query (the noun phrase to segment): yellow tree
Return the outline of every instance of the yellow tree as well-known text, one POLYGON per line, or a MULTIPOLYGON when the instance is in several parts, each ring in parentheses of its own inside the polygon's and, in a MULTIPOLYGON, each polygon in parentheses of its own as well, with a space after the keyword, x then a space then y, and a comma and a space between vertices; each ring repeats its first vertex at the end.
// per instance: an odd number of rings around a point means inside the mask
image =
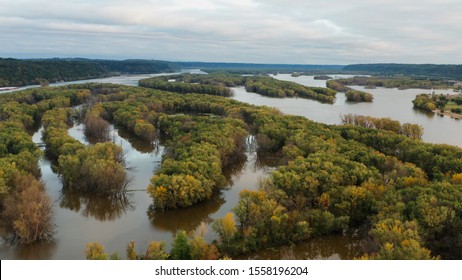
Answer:
POLYGON ((230 245, 230 241, 234 236, 234 235, 237 231, 234 215, 233 213, 229 212, 223 217, 223 218, 219 219, 214 222, 213 227, 219 234, 222 239, 222 240, 226 242, 228 246, 230 245))
POLYGON ((169 254, 165 251, 165 242, 153 241, 148 245, 147 251, 146 249, 145 259, 150 260, 165 260, 169 258, 169 254))
POLYGON ((135 241, 130 241, 127 245, 126 254, 127 252, 127 258, 130 260, 136 260, 137 258, 137 256, 135 248, 135 241))
POLYGON ((86 245, 86 249, 84 251, 85 256, 86 254, 86 259, 89 260, 107 260, 109 257, 105 252, 104 246, 99 243, 93 242, 91 242, 86 245))
POLYGON ((422 260, 435 259, 431 256, 431 252, 420 244, 420 236, 418 232, 418 224, 414 221, 410 221, 402 222, 398 220, 386 219, 376 224, 371 231, 371 234, 379 245, 379 250, 376 255, 372 255, 374 259, 393 259, 422 260))

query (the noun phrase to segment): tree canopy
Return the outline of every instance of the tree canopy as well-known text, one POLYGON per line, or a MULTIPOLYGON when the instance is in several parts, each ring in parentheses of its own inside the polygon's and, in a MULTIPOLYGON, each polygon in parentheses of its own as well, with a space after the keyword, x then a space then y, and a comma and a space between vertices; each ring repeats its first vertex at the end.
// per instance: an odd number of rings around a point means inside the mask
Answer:
MULTIPOLYGON (((125 177, 125 167, 120 147, 108 141, 87 146, 70 137, 67 131, 76 116, 71 107, 84 103, 90 104, 87 114, 131 129, 140 138, 151 141, 150 132, 166 138, 165 151, 160 168, 155 171, 147 189, 158 212, 170 208, 188 207, 208 199, 225 184, 224 168, 244 150, 246 136, 255 135, 259 154, 272 153, 280 159, 280 165, 262 181, 258 190, 241 192, 239 201, 233 211, 214 223, 219 237, 213 246, 179 232, 173 247, 178 248, 167 256, 161 244, 153 243, 142 257, 134 251, 134 244, 129 244, 130 258, 215 258, 219 255, 232 256, 257 249, 306 240, 314 236, 341 233, 347 230, 361 231, 373 243, 366 257, 373 258, 461 258, 462 207, 462 148, 427 143, 400 131, 405 129, 391 120, 365 119, 375 127, 345 124, 338 126, 323 125, 301 117, 285 115, 274 109, 249 105, 220 96, 203 94, 183 94, 138 87, 92 84, 85 84, 56 88, 41 88, 0 96, 0 191, 2 215, 19 217, 39 201, 47 205, 44 191, 40 184, 37 163, 41 153, 27 132, 43 125, 47 154, 56 160, 56 166, 66 189, 76 192, 89 192, 105 195, 119 192, 125 177), (19 185, 27 179, 32 190, 26 191, 19 185), (15 204, 17 208, 5 206, 15 204)), ((28 238, 23 225, 36 225, 17 218, 17 223, 4 226, 10 233, 26 243, 50 238, 50 231, 45 222, 39 238, 28 238)), ((90 257, 108 258, 100 246, 90 244, 86 254, 90 257)), ((41 220, 48 221, 46 210, 41 220)))

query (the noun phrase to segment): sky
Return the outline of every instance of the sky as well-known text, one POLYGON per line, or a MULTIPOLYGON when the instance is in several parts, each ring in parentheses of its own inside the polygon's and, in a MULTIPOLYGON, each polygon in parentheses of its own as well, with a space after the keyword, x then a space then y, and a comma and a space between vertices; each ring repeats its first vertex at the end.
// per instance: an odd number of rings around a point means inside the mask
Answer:
POLYGON ((421 63, 462 64, 462 0, 263 0, 195 0, 183 1, 133 0, 129 1, 107 0, 0 0, 0 57, 27 58, 76 57, 115 59, 139 58, 178 61, 235 62, 264 63, 309 64, 396 63, 421 63))

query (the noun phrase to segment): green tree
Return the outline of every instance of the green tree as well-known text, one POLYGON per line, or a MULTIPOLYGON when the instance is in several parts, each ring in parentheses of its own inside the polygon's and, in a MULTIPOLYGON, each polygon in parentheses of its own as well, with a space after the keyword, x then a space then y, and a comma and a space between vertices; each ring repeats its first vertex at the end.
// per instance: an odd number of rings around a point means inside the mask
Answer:
POLYGON ((191 259, 191 249, 188 242, 188 238, 185 231, 181 230, 176 235, 174 240, 173 240, 171 253, 170 254, 171 259, 178 260, 187 260, 191 259))

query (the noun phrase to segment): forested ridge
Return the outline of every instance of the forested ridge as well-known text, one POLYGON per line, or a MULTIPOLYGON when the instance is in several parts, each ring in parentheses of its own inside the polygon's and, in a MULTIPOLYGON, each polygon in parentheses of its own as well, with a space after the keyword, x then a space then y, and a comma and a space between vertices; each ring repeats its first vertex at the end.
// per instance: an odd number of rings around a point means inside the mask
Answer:
POLYGON ((171 72, 183 68, 198 68, 211 73, 225 71, 234 73, 245 74, 288 72, 297 72, 293 75, 310 75, 322 73, 359 73, 385 75, 374 78, 367 85, 410 88, 408 87, 431 88, 452 86, 449 82, 438 82, 439 79, 462 79, 462 65, 405 64, 359 64, 343 66, 339 65, 256 64, 240 63, 217 63, 195 62, 170 62, 166 61, 137 59, 119 60, 86 59, 80 58, 28 59, 0 58, 0 87, 33 85, 47 83, 105 77, 118 74, 137 74, 171 72), (389 75, 395 76, 394 81, 390 81, 389 75), (404 75, 412 77, 401 77, 395 75, 404 75))
POLYGON ((316 71, 314 72, 323 71, 337 71, 343 68, 343 65, 321 65, 287 64, 267 64, 245 63, 237 63, 215 62, 176 62, 175 64, 183 68, 198 68, 209 71, 210 70, 214 71, 216 70, 232 72, 252 73, 255 72, 274 72, 281 71, 285 72, 304 71, 316 71))
POLYGON ((79 80, 104 77, 115 75, 120 75, 121 73, 130 74, 149 73, 172 72, 175 67, 170 63, 161 61, 143 60, 125 60, 121 61, 111 60, 68 59, 33 59, 25 60, 0 58, 0 87, 21 86, 54 83, 52 82, 79 80))
POLYGON ((442 79, 436 79, 420 78, 404 76, 372 76, 368 77, 362 76, 356 76, 351 78, 346 78, 331 80, 327 81, 328 87, 335 89, 335 87, 339 87, 340 91, 345 91, 343 90, 346 86, 353 85, 363 86, 367 88, 383 87, 388 88, 397 88, 402 90, 411 88, 426 89, 446 89, 454 87, 456 83, 455 81, 450 81, 442 79))
MULTIPOLYGON (((124 179, 124 162, 118 146, 101 138, 102 143, 86 146, 79 143, 67 134, 67 129, 75 115, 73 106, 85 104, 86 125, 95 128, 105 126, 102 121, 123 126, 142 139, 151 140, 159 134, 167 138, 161 167, 154 173, 147 190, 157 211, 190 206, 210 198, 211 193, 220 191, 224 181, 223 171, 243 149, 245 139, 248 134, 256 136, 258 155, 275 154, 281 159, 281 165, 262 181, 257 191, 243 191, 234 211, 215 221, 213 227, 219 236, 213 244, 207 244, 200 235, 189 236, 182 231, 178 232, 170 252, 166 252, 163 242, 153 241, 143 254, 138 254, 133 241, 127 245, 127 259, 211 259, 231 257, 261 248, 299 242, 318 236, 354 231, 361 232, 368 241, 363 258, 376 259, 460 259, 462 250, 462 149, 453 146, 431 144, 390 131, 374 128, 350 125, 332 126, 316 123, 302 117, 285 115, 274 109, 249 105, 219 96, 203 94, 182 94, 151 89, 112 85, 86 84, 54 88, 38 88, 0 96, 0 175, 0 196, 3 236, 20 243, 32 243, 53 238, 50 203, 40 179, 37 161, 42 154, 32 141, 29 132, 43 125, 45 132, 46 154, 56 159, 55 166, 63 181, 63 188, 73 192, 97 192, 103 195, 122 193, 124 188, 107 189, 103 186, 113 186, 114 178, 97 175, 117 173, 124 179), (24 215, 30 209, 42 209, 40 218, 24 215), (85 184, 75 184, 76 178, 88 178, 85 184), (43 230, 31 233, 30 228, 43 230)), ((103 259, 110 257, 98 243, 91 243, 86 248, 86 258, 103 259)))
POLYGON ((343 70, 348 71, 360 71, 366 73, 371 73, 389 75, 401 74, 402 75, 411 75, 427 77, 431 77, 453 79, 462 79, 462 65, 434 64, 411 64, 386 63, 382 64, 358 64, 348 65, 343 68, 343 70))

